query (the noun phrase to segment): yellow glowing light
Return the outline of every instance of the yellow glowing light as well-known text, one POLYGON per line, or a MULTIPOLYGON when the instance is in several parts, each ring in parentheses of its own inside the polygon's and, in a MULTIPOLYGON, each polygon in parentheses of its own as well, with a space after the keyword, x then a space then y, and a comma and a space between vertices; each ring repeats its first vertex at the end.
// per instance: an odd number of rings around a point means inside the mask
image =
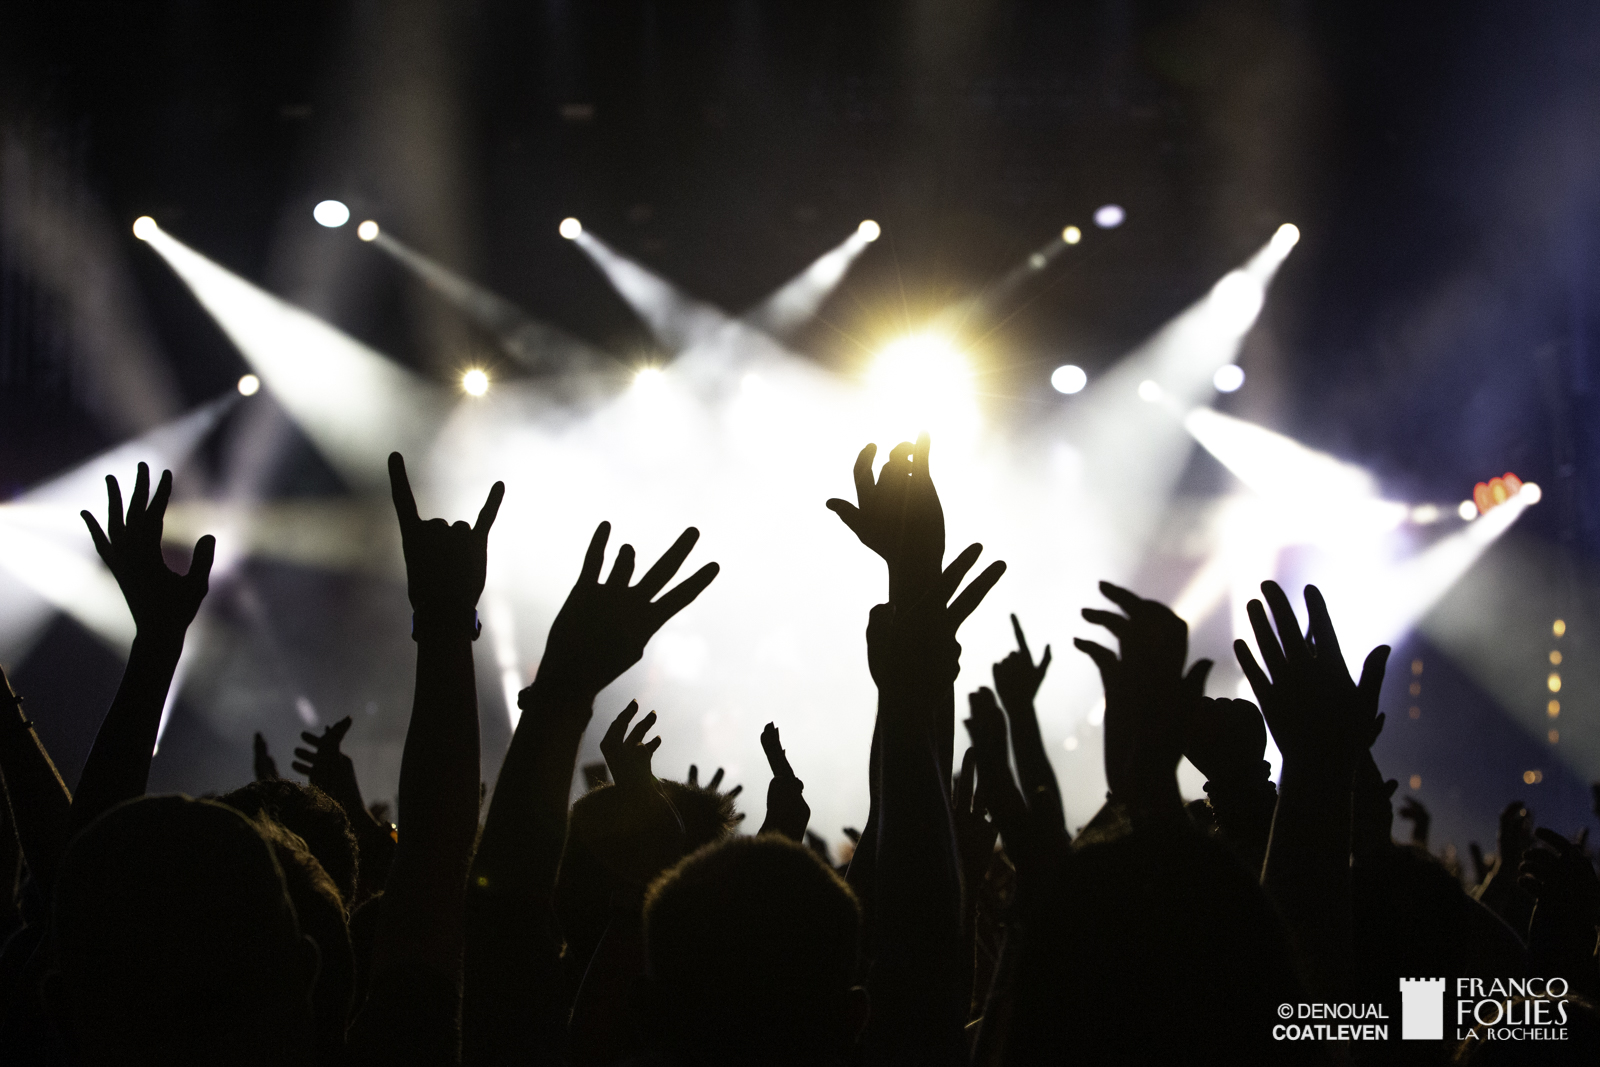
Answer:
POLYGON ((1413 697, 1420 696, 1422 689, 1421 683, 1415 681, 1410 684, 1409 691, 1413 697))
POLYGON ((254 374, 247 374, 240 377, 237 383, 238 392, 245 397, 255 395, 261 387, 260 379, 254 374))
POLYGON ((1286 252, 1297 244, 1301 236, 1299 228, 1291 223, 1285 223, 1278 228, 1272 239, 1272 244, 1286 252))
POLYGON ((1541 770, 1534 769, 1523 772, 1523 782, 1530 785, 1542 782, 1544 776, 1541 770))
POLYGON ((1556 729, 1550 729, 1548 732, 1548 739, 1551 744, 1555 744, 1559 742, 1559 731, 1556 729))
POLYGON ((1069 245, 1076 245, 1082 240, 1082 231, 1075 225, 1067 225, 1062 232, 1062 238, 1063 242, 1069 245))
POLYGON ((1414 720, 1420 719, 1422 712, 1419 706, 1414 705, 1409 708, 1409 717, 1414 720))
POLYGON ((1547 688, 1553 693, 1561 691, 1561 678, 1559 672, 1552 671, 1547 678, 1547 688))
POLYGON ((1557 650, 1552 650, 1549 654, 1549 662, 1553 665, 1559 666, 1562 662, 1562 654, 1557 650))
POLYGON ((366 220, 359 224, 356 232, 359 239, 368 242, 375 240, 380 231, 379 225, 374 220, 366 220))
POLYGON ((922 332, 895 339, 881 351, 867 373, 867 384, 882 415, 891 421, 893 430, 908 439, 923 431, 963 436, 972 429, 976 419, 973 391, 973 372, 969 362, 949 337, 935 332, 922 332))
POLYGON ((1565 621, 1559 618, 1553 621, 1552 630, 1553 635, 1558 638, 1562 637, 1566 631, 1566 626, 1565 621))
POLYGON ((140 216, 133 224, 133 234, 137 239, 148 241, 159 229, 154 219, 148 216, 140 216))
POLYGON ((664 374, 660 367, 654 366, 646 366, 639 369, 634 376, 635 385, 646 387, 659 382, 664 374))
POLYGON ((1561 710, 1561 706, 1559 700, 1553 699, 1547 703, 1547 712, 1550 718, 1554 718, 1559 716, 1561 710))
POLYGON ((1424 670, 1424 662, 1420 659, 1413 659, 1411 666, 1411 673, 1415 676, 1420 676, 1424 670))
POLYGON ((1414 774, 1410 776, 1409 785, 1412 790, 1418 790, 1421 788, 1422 780, 1420 775, 1414 774))
POLYGON ((465 392, 474 397, 481 397, 487 393, 491 381, 483 369, 473 368, 464 373, 462 379, 462 387, 465 392))
POLYGON ((558 227, 558 231, 561 237, 570 240, 576 239, 584 230, 579 220, 573 217, 569 217, 562 220, 558 227))
POLYGON ((873 220, 869 219, 862 221, 858 227, 858 232, 862 238, 869 242, 876 241, 881 234, 881 226, 873 220))

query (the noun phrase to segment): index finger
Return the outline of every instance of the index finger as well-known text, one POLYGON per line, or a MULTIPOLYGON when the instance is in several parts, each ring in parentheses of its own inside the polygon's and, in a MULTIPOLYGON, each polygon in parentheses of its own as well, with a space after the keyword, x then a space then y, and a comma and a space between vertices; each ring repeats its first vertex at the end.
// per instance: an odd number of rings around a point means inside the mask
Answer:
POLYGON ((720 570, 720 564, 713 562, 706 565, 654 602, 651 606, 655 613, 657 626, 663 625, 686 606, 695 600, 716 577, 720 570))
POLYGON ((958 626, 976 608, 1005 572, 1007 566, 1004 561, 994 561, 978 577, 971 582, 951 604, 949 610, 954 626, 958 626))
POLYGON ((579 579, 580 583, 594 583, 598 582, 604 560, 605 550, 611 528, 609 521, 602 521, 596 528, 586 552, 579 579))
POLYGON ((864 502, 870 497, 875 484, 873 477, 873 464, 877 449, 876 443, 867 443, 858 455, 853 468, 853 477, 857 492, 858 502, 864 502))
POLYGON ((1337 637, 1324 599, 1317 586, 1308 584, 1305 588, 1305 598, 1308 610, 1310 628, 1314 636, 1318 658, 1328 655, 1342 666, 1343 660, 1337 637))
POLYGON ((473 528, 474 534, 485 539, 497 516, 505 491, 505 487, 503 481, 497 481, 492 487, 473 528))
POLYGON ((1019 649, 1027 659, 1031 666, 1033 660, 1023 630, 1020 625, 1017 615, 1012 612, 1010 619, 1019 649))
POLYGON ((403 531, 420 523, 420 519, 402 455, 397 451, 391 453, 388 459, 388 468, 391 485, 391 493, 398 520, 403 531))
POLYGON ((774 723, 768 723, 760 736, 760 742, 775 778, 791 779, 796 777, 781 745, 779 732, 774 723))
POLYGON ((652 598, 671 580, 692 550, 700 535, 698 529, 692 526, 686 528, 673 544, 639 581, 635 587, 644 598, 652 598))
POLYGON ((329 726, 325 730, 324 736, 336 742, 340 742, 350 729, 353 723, 352 716, 345 716, 343 719, 329 726))

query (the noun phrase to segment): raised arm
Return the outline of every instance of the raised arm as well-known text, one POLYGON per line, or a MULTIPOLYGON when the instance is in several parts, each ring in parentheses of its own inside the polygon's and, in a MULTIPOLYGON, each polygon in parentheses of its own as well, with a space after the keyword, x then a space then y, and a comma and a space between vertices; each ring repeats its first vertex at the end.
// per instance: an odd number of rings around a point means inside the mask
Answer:
POLYGON ((359 858, 357 899, 362 900, 384 889, 396 844, 390 828, 376 819, 365 805, 351 759, 342 752, 342 742, 352 725, 352 717, 347 717, 326 727, 321 735, 302 731, 301 738, 307 747, 295 749, 292 767, 344 808, 358 842, 359 858))
POLYGON ((635 560, 634 548, 623 544, 607 580, 601 579, 610 525, 602 522, 593 535, 579 577, 552 625, 538 674, 517 700, 523 713, 502 766, 480 841, 469 886, 464 1050, 466 1063, 523 1063, 536 1056, 558 1056, 567 1026, 560 964, 561 936, 552 910, 556 877, 566 838, 568 805, 578 750, 598 693, 639 660, 650 637, 709 586, 719 569, 710 563, 658 598, 688 557, 699 535, 688 528, 640 581, 630 586, 635 560))
POLYGON ((145 793, 162 710, 182 651, 186 632, 206 594, 215 551, 215 539, 207 534, 196 543, 188 572, 181 576, 168 569, 161 552, 163 522, 172 487, 171 471, 164 471, 152 496, 149 467, 140 462, 131 499, 124 516, 120 488, 115 478, 108 475, 108 523, 104 531, 91 513, 81 512, 98 552, 117 581, 135 621, 136 632, 122 682, 101 725, 81 775, 71 811, 70 832, 76 832, 113 805, 145 793))
POLYGON ((773 776, 768 789, 766 817, 758 833, 778 832, 797 842, 804 843, 806 830, 810 816, 810 809, 803 797, 804 783, 797 778, 782 747, 778 729, 773 723, 768 723, 761 735, 761 743, 773 776))
POLYGON ((487 538, 504 495, 504 484, 495 482, 475 524, 420 519, 401 455, 393 453, 389 461, 392 494, 401 531, 417 654, 414 702, 402 757, 397 802, 402 831, 387 884, 373 951, 371 993, 352 1038, 360 1063, 398 1056, 459 1056, 458 1036, 418 1016, 419 991, 432 991, 424 1000, 435 1009, 448 1004, 450 1024, 455 1022, 460 987, 465 883, 476 831, 479 796, 479 731, 472 643, 477 636, 476 605, 485 581, 487 538))
POLYGON ((1266 668, 1258 663, 1243 640, 1235 641, 1235 651, 1284 758, 1279 797, 1261 881, 1282 912, 1318 992, 1331 995, 1347 987, 1350 969, 1350 869, 1353 779, 1357 764, 1383 727, 1377 704, 1389 648, 1381 645, 1367 656, 1359 684, 1350 677, 1324 601, 1316 586, 1306 586, 1310 631, 1303 634, 1286 594, 1270 580, 1261 586, 1276 625, 1276 636, 1261 601, 1251 600, 1247 609, 1266 668))
POLYGON ((867 1030, 867 1056, 870 1063, 952 1064, 965 1062, 964 1022, 970 997, 971 964, 963 952, 960 861, 949 794, 950 785, 933 734, 960 665, 956 630, 1003 574, 1004 563, 993 563, 957 596, 956 589, 977 560, 982 547, 974 544, 959 555, 915 606, 903 610, 883 604, 873 608, 868 629, 869 664, 879 689, 879 751, 881 790, 878 814, 874 952, 868 986, 874 1006, 867 1030))
POLYGON ((1267 736, 1264 721, 1258 708, 1247 700, 1207 698, 1189 706, 1183 726, 1183 752, 1207 780, 1205 786, 1216 825, 1227 845, 1259 876, 1263 865, 1278 795, 1270 774, 1270 765, 1264 758, 1267 736))
POLYGON ((35 882, 42 887, 51 884, 56 864, 69 839, 68 826, 72 797, 23 709, 22 699, 15 693, 4 670, 0 668, 0 776, 22 858, 35 882))
POLYGON ((1031 808, 1041 805, 1054 811, 1055 817, 1064 828, 1065 821, 1059 786, 1044 746, 1035 708, 1035 697, 1052 659, 1051 648, 1047 645, 1039 662, 1035 664, 1019 621, 1014 613, 1010 618, 1018 648, 993 666, 992 671, 996 694, 1005 710, 1022 790, 1031 808))

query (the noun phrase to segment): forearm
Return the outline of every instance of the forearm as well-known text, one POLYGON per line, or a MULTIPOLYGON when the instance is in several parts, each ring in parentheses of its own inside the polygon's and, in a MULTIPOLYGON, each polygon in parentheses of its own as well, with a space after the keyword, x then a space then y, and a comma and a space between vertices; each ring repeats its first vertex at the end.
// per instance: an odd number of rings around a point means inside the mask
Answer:
POLYGON ((405 959, 453 981, 459 981, 462 940, 462 901, 476 828, 479 793, 479 736, 472 645, 466 636, 432 637, 418 642, 414 705, 403 752, 397 800, 401 831, 385 892, 383 921, 374 955, 373 972, 376 977, 384 965, 405 959))
POLYGON ((882 790, 877 844, 875 957, 870 988, 876 1006, 868 1037, 873 1062, 955 1063, 965 1060, 962 1030, 971 971, 962 954, 959 860, 945 786, 938 765, 936 745, 925 727, 943 696, 941 686, 929 695, 887 694, 880 703, 882 790))
POLYGON ((1014 713, 1006 706, 1018 775, 1026 798, 1031 809, 1042 799, 1052 807, 1052 814, 1059 817, 1064 826, 1064 811, 1058 782, 1046 751, 1033 704, 1029 700, 1014 713))
MULTIPOLYGON (((11 814, 10 818, 23 859, 33 877, 42 887, 50 884, 57 861, 69 838, 68 825, 72 797, 31 724, 25 719, 20 705, 11 706, 8 701, 0 706, 0 779, 11 814)), ((0 700, 11 696, 8 689, 0 694, 0 700)))
POLYGON ((69 833, 75 833, 117 803, 145 794, 161 715, 184 643, 184 631, 153 634, 141 633, 135 637, 121 684, 102 723, 84 767, 72 805, 69 833))
POLYGON ((1217 826, 1228 846, 1260 876, 1266 854, 1277 802, 1277 790, 1265 772, 1258 778, 1239 778, 1208 781, 1205 786, 1217 826))
POLYGON ((1349 774, 1341 772, 1298 772, 1292 767, 1286 769, 1276 809, 1261 883, 1282 911, 1313 980, 1329 995, 1341 991, 1347 981, 1350 958, 1350 899, 1349 866, 1351 821, 1349 774))

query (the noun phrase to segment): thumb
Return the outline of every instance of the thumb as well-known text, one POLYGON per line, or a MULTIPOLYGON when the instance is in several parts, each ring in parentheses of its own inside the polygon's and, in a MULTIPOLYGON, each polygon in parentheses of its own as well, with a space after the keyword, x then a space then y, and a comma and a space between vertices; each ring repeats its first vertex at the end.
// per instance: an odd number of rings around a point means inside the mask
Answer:
POLYGON ((214 563, 216 547, 215 536, 207 534, 198 540, 193 551, 191 563, 185 578, 192 584, 198 586, 203 595, 209 589, 209 577, 214 563))

